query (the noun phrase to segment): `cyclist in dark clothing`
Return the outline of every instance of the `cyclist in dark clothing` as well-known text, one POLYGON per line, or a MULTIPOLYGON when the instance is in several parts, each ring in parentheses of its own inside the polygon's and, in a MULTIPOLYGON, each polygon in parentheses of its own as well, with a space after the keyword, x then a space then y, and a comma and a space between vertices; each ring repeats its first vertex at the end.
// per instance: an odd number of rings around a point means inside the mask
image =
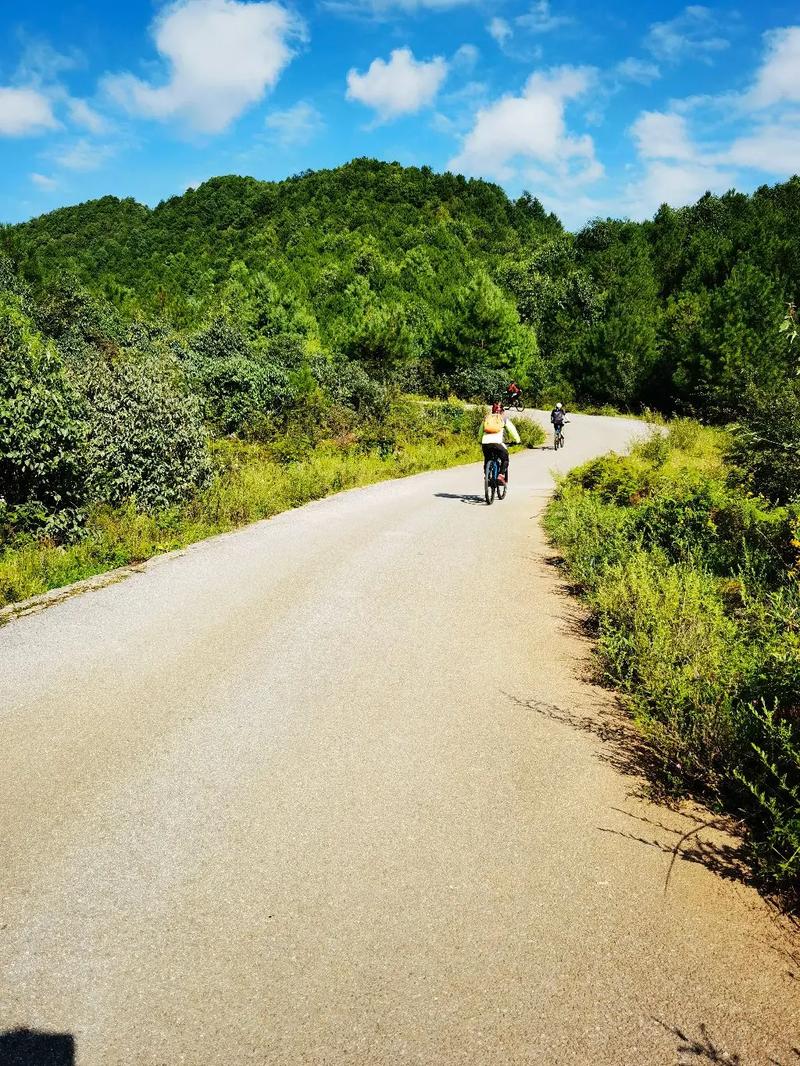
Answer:
POLYGON ((561 403, 559 401, 551 412, 550 420, 554 427, 563 427, 564 423, 566 420, 566 411, 561 403))

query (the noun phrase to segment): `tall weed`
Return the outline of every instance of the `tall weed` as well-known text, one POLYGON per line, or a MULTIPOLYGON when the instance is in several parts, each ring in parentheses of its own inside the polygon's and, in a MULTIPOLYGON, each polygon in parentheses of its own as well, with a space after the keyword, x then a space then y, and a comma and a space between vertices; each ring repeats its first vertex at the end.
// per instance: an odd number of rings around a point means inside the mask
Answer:
POLYGON ((610 455, 587 464, 563 480, 546 516, 546 525, 594 613, 599 633, 598 651, 604 677, 622 691, 661 766, 663 779, 673 788, 709 793, 747 822, 752 863, 767 886, 800 893, 800 506, 776 506, 736 485, 725 466, 726 435, 684 420, 672 424, 668 435, 649 439, 624 457, 610 455))

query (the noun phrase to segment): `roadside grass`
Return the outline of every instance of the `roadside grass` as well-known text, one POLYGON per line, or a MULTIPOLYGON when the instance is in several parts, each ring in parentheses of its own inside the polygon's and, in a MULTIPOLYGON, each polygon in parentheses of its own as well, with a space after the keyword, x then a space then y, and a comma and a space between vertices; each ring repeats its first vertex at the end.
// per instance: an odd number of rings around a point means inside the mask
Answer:
MULTIPOLYGON (((323 440, 301 459, 279 462, 275 446, 230 440, 217 441, 214 447, 215 475, 209 487, 181 506, 150 513, 137 510, 133 503, 117 508, 97 506, 90 511, 79 541, 62 545, 30 538, 18 538, 0 552, 0 607, 127 565, 133 564, 302 505, 343 490, 479 460, 478 432, 482 413, 440 403, 420 416, 401 411, 389 426, 365 430, 365 443, 323 440)), ((524 445, 535 446, 545 438, 539 427, 530 422, 520 429, 524 445)))
POLYGON ((775 507, 742 491, 731 479, 724 460, 726 434, 685 421, 673 423, 668 436, 655 435, 624 457, 612 455, 592 461, 563 479, 546 515, 546 526, 591 608, 598 635, 598 669, 603 679, 620 691, 659 765, 659 784, 675 794, 697 793, 747 826, 749 857, 763 886, 800 900, 800 615, 798 507, 775 507))

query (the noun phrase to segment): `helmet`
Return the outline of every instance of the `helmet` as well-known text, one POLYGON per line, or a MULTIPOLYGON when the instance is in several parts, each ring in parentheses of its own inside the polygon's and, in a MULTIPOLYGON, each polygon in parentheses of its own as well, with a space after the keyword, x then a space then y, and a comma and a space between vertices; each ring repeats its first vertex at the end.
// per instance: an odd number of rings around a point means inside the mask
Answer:
POLYGON ((502 404, 498 402, 494 402, 492 405, 491 412, 494 414, 502 413, 503 409, 502 404))
POLYGON ((558 402, 556 405, 556 409, 562 409, 562 403, 558 402))

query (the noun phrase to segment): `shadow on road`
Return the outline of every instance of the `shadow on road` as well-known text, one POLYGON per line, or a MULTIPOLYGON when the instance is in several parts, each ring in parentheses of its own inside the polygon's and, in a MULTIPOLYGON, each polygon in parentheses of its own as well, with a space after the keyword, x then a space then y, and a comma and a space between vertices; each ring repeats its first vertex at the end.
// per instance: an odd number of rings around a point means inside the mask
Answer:
MULTIPOLYGON (((690 827, 688 832, 681 828, 674 828, 654 819, 648 819, 616 808, 618 813, 652 827, 658 832, 653 836, 645 836, 635 832, 626 832, 598 825, 598 831, 612 835, 654 848, 674 859, 678 857, 684 861, 701 865, 722 878, 745 884, 754 884, 753 879, 744 862, 741 842, 731 843, 701 839, 699 835, 700 830, 711 830, 726 835, 730 833, 730 826, 722 820, 703 821, 683 812, 681 816, 689 821, 690 827), (665 833, 674 839, 666 841, 658 838, 665 833)), ((665 882, 665 892, 668 886, 665 882)))
POLYGON ((698 1037, 689 1036, 682 1028, 670 1025, 657 1018, 652 1019, 678 1040, 677 1052, 681 1057, 680 1062, 687 1066, 691 1063, 703 1062, 708 1063, 724 1063, 728 1066, 743 1066, 743 1061, 738 1054, 729 1052, 712 1039, 705 1024, 700 1024, 698 1037))
POLYGON ((622 773, 639 778, 648 768, 647 760, 654 757, 631 721, 619 710, 603 705, 581 714, 540 700, 526 699, 505 691, 506 696, 520 707, 530 710, 552 721, 592 735, 603 742, 604 747, 598 754, 601 760, 609 763, 622 773))
MULTIPOLYGON (((698 1063, 726 1064, 726 1066, 745 1066, 744 1061, 739 1054, 729 1051, 712 1038, 706 1025, 700 1023, 698 1036, 691 1036, 681 1027, 670 1025, 654 1016, 653 1021, 678 1040, 677 1050, 679 1066, 691 1066, 698 1063)), ((790 1066, 790 1062, 767 1056, 765 1060, 771 1066, 790 1066)), ((800 1058, 800 1048, 791 1047, 791 1063, 796 1063, 800 1058)))
POLYGON ((480 504, 486 506, 484 497, 476 494, 456 494, 440 492, 434 494, 435 497, 447 499, 457 500, 463 503, 474 504, 480 504))
MULTIPOLYGON (((742 845, 730 820, 722 817, 701 818, 686 811, 678 811, 670 804, 670 808, 685 824, 678 826, 617 809, 617 813, 653 829, 652 835, 644 833, 642 829, 627 831, 598 825, 598 831, 614 835, 661 851, 664 855, 703 865, 718 876, 741 883, 751 883, 752 879, 742 856, 742 845), (718 840, 708 834, 718 834, 718 840)), ((637 779, 642 787, 633 791, 651 802, 665 799, 645 786, 645 774, 651 781, 657 779, 658 763, 653 753, 631 721, 620 711, 603 705, 581 714, 538 700, 524 699, 505 693, 515 703, 553 721, 594 736, 603 743, 597 754, 599 759, 610 764, 619 772, 637 779)))
POLYGON ((75 1040, 71 1034, 49 1033, 21 1028, 0 1033, 0 1066, 75 1066, 75 1040))

